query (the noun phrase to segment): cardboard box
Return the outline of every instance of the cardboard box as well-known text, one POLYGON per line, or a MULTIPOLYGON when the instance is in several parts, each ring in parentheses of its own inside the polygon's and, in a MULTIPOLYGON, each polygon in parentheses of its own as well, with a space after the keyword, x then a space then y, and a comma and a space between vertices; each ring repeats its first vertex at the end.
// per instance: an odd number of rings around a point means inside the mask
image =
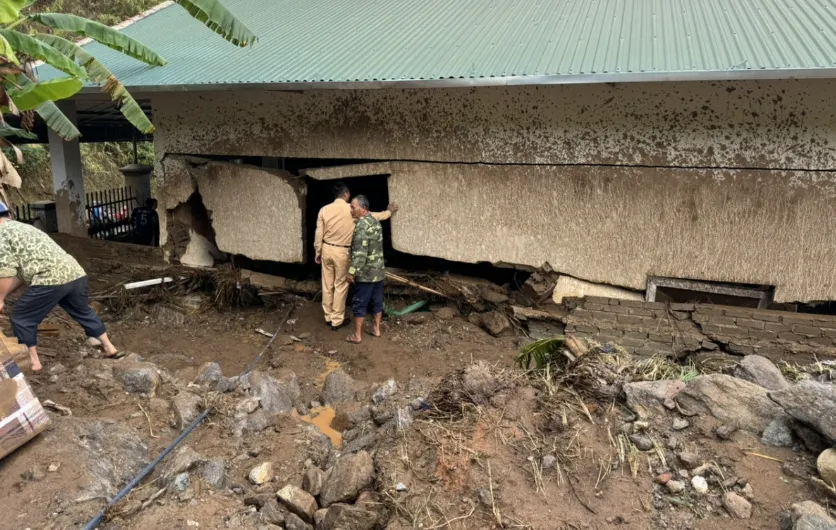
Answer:
POLYGON ((48 416, 26 381, 17 363, 7 352, 0 347, 0 405, 0 458, 4 457, 33 438, 47 427, 50 421, 48 416))

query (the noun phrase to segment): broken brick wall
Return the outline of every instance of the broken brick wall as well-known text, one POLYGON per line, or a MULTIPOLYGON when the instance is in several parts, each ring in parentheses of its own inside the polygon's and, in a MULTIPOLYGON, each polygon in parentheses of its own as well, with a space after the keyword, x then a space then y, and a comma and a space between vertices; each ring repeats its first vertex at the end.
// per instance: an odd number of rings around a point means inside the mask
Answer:
POLYGON ((566 318, 566 333, 604 343, 613 342, 625 348, 628 352, 642 356, 671 356, 680 357, 690 353, 704 351, 719 351, 739 355, 758 354, 775 361, 806 362, 836 358, 836 315, 805 314, 759 309, 715 305, 645 302, 594 297, 564 299, 564 304, 571 309, 566 318))

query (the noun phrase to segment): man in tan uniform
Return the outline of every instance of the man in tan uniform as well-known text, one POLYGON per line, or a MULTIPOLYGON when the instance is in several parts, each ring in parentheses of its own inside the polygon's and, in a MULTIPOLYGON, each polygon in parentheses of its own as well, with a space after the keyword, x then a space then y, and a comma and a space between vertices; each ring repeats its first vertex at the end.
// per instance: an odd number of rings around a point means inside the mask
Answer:
MULTIPOLYGON (((323 207, 318 214, 314 244, 316 254, 315 262, 322 265, 322 303, 325 320, 332 330, 336 330, 345 325, 345 307, 349 286, 347 279, 351 246, 355 227, 355 221, 352 216, 349 201, 351 192, 343 182, 336 182, 333 187, 335 201, 323 207)), ((397 205, 391 203, 386 211, 370 213, 378 221, 389 219, 397 210, 397 205)))

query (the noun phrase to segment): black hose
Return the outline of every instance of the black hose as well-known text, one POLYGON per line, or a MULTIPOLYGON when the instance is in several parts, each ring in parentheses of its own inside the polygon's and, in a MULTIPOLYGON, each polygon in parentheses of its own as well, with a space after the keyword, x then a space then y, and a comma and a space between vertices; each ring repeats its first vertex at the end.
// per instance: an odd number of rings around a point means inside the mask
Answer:
MULTIPOLYGON (((208 416, 212 409, 207 408, 187 427, 183 430, 179 436, 121 490, 117 493, 97 515, 89 522, 85 525, 84 530, 93 530, 103 521, 106 511, 112 507, 121 500, 143 479, 153 470, 160 461, 164 458, 185 439, 188 434, 194 429, 208 416)), ((294 307, 291 305, 290 310, 280 323, 278 328, 265 347, 240 375, 245 375, 250 372, 255 365, 272 344, 278 335, 284 322, 287 318, 294 307)))

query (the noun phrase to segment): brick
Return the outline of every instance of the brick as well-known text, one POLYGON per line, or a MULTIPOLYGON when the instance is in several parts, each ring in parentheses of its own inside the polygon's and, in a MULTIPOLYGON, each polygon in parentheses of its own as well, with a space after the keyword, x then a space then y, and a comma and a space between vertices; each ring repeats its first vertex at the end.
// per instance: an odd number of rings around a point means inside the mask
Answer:
POLYGON ((609 313, 601 311, 593 311, 591 314, 594 320, 597 321, 611 322, 615 322, 617 318, 617 315, 613 313, 609 313))
POLYGON ((741 337, 748 337, 748 329, 734 326, 711 324, 706 324, 702 326, 702 330, 706 333, 711 333, 730 336, 741 337))
POLYGON ((672 334, 650 333, 649 336, 649 340, 653 342, 663 343, 668 344, 672 344, 674 338, 672 334))
POLYGON ((793 314, 787 313, 782 316, 782 322, 787 325, 810 325, 814 322, 814 318, 811 316, 798 316, 797 314, 793 314))
POLYGON ((822 331, 824 336, 827 337, 832 338, 836 338, 836 329, 823 328, 822 331))
POLYGON ((778 337, 780 340, 796 342, 800 342, 806 339, 806 337, 790 332, 784 333, 779 333, 778 337))
POLYGON ((727 308, 723 311, 726 316, 744 318, 753 318, 753 313, 752 309, 748 308, 727 308))
POLYGON ((822 337, 822 332, 821 328, 817 327, 800 325, 795 325, 793 329, 795 333, 809 337, 822 337))
POLYGON ((644 317, 628 315, 618 315, 617 320, 619 323, 627 325, 634 325, 639 326, 650 320, 644 317))
POLYGON ((742 318, 737 318, 736 322, 738 326, 744 327, 752 329, 763 330, 766 324, 762 321, 752 319, 742 318))
POLYGON ((672 311, 680 311, 691 312, 695 310, 695 304, 687 303, 671 303, 669 306, 672 311))
POLYGON ((772 331, 757 330, 749 329, 749 336, 754 339, 763 340, 773 340, 777 339, 778 335, 777 333, 772 331))
POLYGON ((667 309, 663 310, 657 309, 653 309, 655 310, 650 310, 652 315, 657 318, 662 319, 667 319, 670 317, 670 313, 667 309))
POLYGON ((728 350, 732 353, 744 355, 749 355, 754 354, 754 349, 752 346, 735 343, 729 343, 728 350))
POLYGON ((721 316, 710 316, 707 321, 708 323, 718 325, 723 325, 732 326, 736 325, 735 319, 731 317, 721 316))
POLYGON ((723 316, 723 306, 709 305, 699 304, 695 306, 695 312, 705 315, 714 315, 723 316))
POLYGON ((564 330, 566 333, 570 333, 575 331, 575 327, 574 324, 569 324, 567 323, 564 330))
POLYGON ((649 309, 639 308, 629 308, 628 314, 632 315, 648 317, 655 317, 654 312, 649 309))
POLYGON ((629 338, 622 338, 618 344, 625 347, 644 347, 646 344, 646 340, 637 339, 629 338))
POLYGON ((578 325, 577 327, 576 325, 576 330, 580 332, 594 334, 598 332, 600 330, 596 327, 594 327, 586 325, 578 325))
POLYGON ((620 300, 620 305, 627 307, 644 307, 646 303, 646 302, 642 301, 632 300, 620 300))
POLYGON ((833 339, 820 337, 814 338, 808 338, 804 340, 804 344, 807 344, 812 346, 816 346, 833 347, 834 343, 833 339))
POLYGON ((782 312, 761 309, 752 311, 752 318, 766 322, 780 322, 782 312))
POLYGON ((660 357, 664 358, 673 356, 673 351, 669 349, 661 349, 649 347, 639 348, 634 352, 635 355, 645 357, 660 357))
POLYGON ((782 324, 772 323, 765 323, 765 330, 774 332, 779 333, 791 332, 793 327, 782 324))
POLYGON ((574 310, 570 315, 582 320, 587 320, 591 319, 592 314, 590 311, 580 308, 574 310))
POLYGON ((592 296, 586 296, 585 298, 584 296, 585 303, 593 303, 597 304, 608 305, 609 303, 609 298, 604 297, 592 296))
POLYGON ((613 330, 606 330, 606 332, 603 331, 595 335, 595 339, 601 342, 618 342, 621 338, 620 332, 617 332, 613 330))
POLYGON ((679 345, 686 349, 695 350, 701 348, 701 340, 691 337, 678 338, 678 339, 674 341, 674 345, 679 345))
POLYGON ((612 298, 610 299, 609 300, 609 305, 614 306, 620 305, 621 300, 613 298, 612 298))
POLYGON ((648 333, 643 332, 625 331, 624 333, 624 337, 634 339, 639 339, 643 341, 647 340, 648 338, 648 333))
POLYGON ((617 305, 611 305, 604 308, 604 311, 609 312, 615 314, 627 314, 630 308, 617 305))
POLYGON ((815 322, 818 324, 828 325, 828 324, 832 325, 832 324, 836 323, 836 315, 827 315, 817 314, 812 316, 816 317, 815 318, 815 322))
MULTIPOLYGON (((588 302, 584 304, 584 309, 592 311, 602 311, 604 310, 605 304, 592 303, 588 302)), ((610 307, 607 304, 606 307, 610 307)))

